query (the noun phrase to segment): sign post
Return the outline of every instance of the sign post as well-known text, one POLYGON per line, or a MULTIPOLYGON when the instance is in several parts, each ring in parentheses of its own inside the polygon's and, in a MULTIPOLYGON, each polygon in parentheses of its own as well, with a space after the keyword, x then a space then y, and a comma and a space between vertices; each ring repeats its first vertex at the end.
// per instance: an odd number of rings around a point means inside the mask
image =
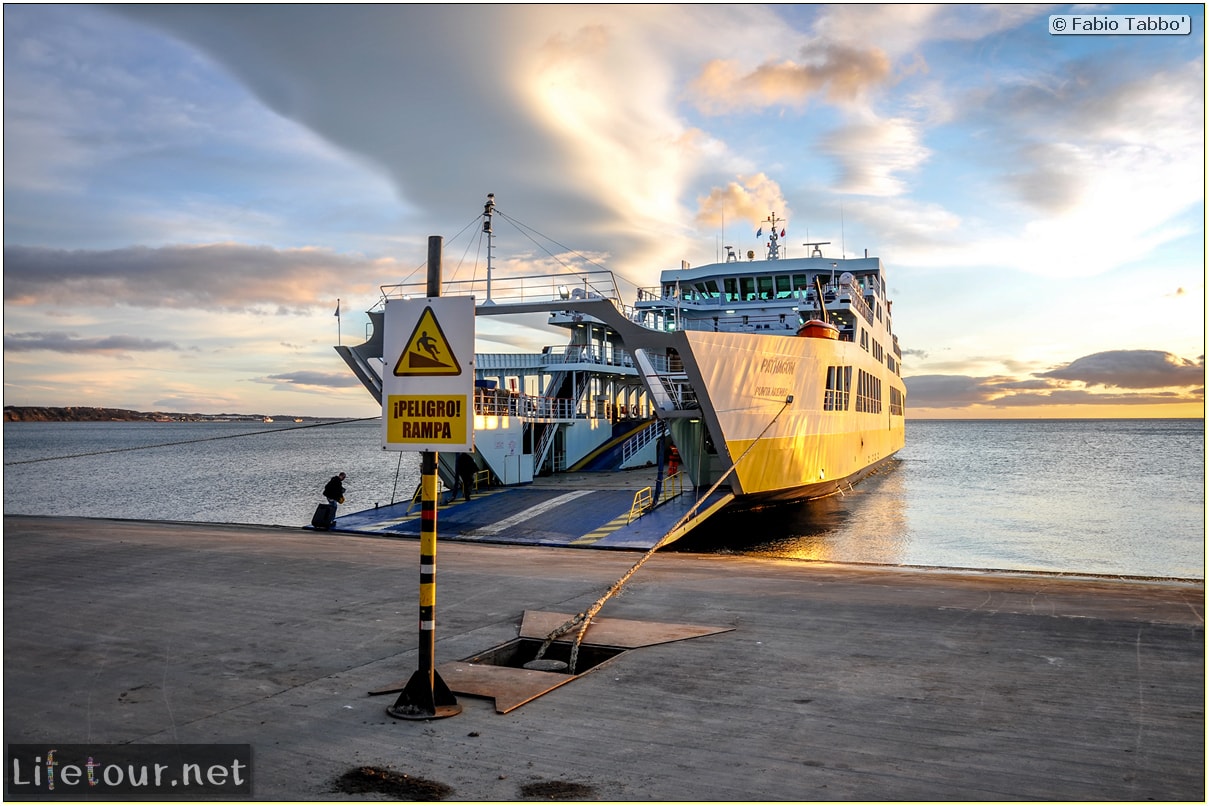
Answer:
POLYGON ((430 235, 428 247, 428 298, 389 301, 386 307, 383 356, 391 372, 383 374, 383 445, 386 450, 421 451, 421 504, 419 654, 418 667, 387 713, 394 718, 421 720, 454 716, 463 709, 435 669, 435 616, 437 520, 437 450, 470 451, 473 445, 474 297, 440 298, 442 238, 430 235))

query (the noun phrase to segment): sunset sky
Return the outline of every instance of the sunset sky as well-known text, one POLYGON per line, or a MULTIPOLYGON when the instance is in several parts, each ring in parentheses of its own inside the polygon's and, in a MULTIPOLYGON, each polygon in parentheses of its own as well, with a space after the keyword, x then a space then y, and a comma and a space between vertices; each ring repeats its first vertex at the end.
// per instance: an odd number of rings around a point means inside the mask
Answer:
MULTIPOLYGON (((381 285, 400 282, 425 262, 428 235, 454 236, 480 214, 486 193, 495 192, 499 210, 641 286, 656 285, 660 270, 715 261, 721 242, 760 251, 755 229, 772 210, 786 220, 788 256, 804 256, 803 241, 832 241, 832 251, 879 256, 887 269, 911 417, 1203 417, 1205 367, 1204 18, 1202 5, 1041 6, 131 5, 119 7, 9 4, 4 7, 4 404, 85 405, 182 412, 371 416, 379 409, 331 347, 361 342, 381 285), (1193 33, 1185 36, 1058 36, 1048 33, 1051 13, 1189 14, 1193 33)), ((545 258, 527 238, 497 222, 500 270, 532 274, 545 258)), ((480 335, 479 351, 519 351, 562 340, 522 328, 480 335)), ((446 276, 481 274, 485 254, 446 245, 446 276)))

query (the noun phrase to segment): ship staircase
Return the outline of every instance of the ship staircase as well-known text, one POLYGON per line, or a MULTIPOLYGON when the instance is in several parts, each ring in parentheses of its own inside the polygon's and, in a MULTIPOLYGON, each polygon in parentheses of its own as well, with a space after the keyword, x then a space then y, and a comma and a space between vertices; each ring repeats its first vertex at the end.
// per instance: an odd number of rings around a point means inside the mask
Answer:
POLYGON ((684 369, 682 360, 673 352, 669 354, 662 354, 640 349, 635 351, 634 358, 658 407, 666 417, 699 417, 701 413, 699 401, 696 392, 692 386, 684 369))

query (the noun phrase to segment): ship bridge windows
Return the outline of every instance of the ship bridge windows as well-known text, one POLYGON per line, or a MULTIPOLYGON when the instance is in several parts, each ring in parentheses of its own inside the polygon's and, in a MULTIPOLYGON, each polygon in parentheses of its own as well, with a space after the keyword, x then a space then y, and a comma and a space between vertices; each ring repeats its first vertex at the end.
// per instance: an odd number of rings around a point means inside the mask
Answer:
POLYGON ((786 299, 792 296, 791 276, 787 275, 777 275, 775 279, 776 299, 786 299))
POLYGON ((724 299, 729 302, 738 301, 740 298, 738 279, 733 277, 724 278, 724 299))
POLYGON ((694 288, 699 298, 703 301, 715 301, 719 299, 720 295, 718 290, 717 281, 712 279, 701 282, 694 283, 694 288))
POLYGON ((754 301, 756 298, 756 291, 755 278, 751 277, 739 277, 740 299, 744 301, 754 301))
POLYGON ((760 300, 769 300, 773 298, 774 294, 774 278, 769 276, 759 276, 757 279, 758 295, 760 300))

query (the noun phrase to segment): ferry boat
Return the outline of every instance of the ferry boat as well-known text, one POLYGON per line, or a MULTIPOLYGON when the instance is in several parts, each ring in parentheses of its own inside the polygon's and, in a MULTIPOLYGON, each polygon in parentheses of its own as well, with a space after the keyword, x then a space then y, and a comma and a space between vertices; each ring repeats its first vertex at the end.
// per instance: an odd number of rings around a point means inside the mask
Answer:
MULTIPOLYGON (((542 476, 580 470, 652 467, 662 484, 665 457, 674 446, 680 463, 676 477, 686 490, 721 489, 727 506, 813 499, 843 491, 890 459, 904 444, 905 387, 901 375, 901 351, 893 328, 884 267, 878 257, 825 257, 826 242, 807 243, 808 257, 782 256, 783 221, 770 214, 765 256, 743 259, 729 246, 723 262, 663 270, 658 287, 639 288, 631 304, 622 300, 614 272, 598 268, 555 275, 493 277, 494 196, 487 197, 482 230, 487 236, 487 273, 482 279, 445 282, 443 295, 474 295, 481 339, 486 318, 542 315, 546 324, 567 334, 564 342, 525 353, 475 355, 475 460, 500 485, 524 485, 542 476)), ((381 401, 384 307, 389 298, 426 296, 425 283, 382 286, 383 300, 369 314, 373 331, 364 345, 335 347, 369 392, 381 401)), ((453 456, 441 456, 441 476, 453 487, 453 456)))

